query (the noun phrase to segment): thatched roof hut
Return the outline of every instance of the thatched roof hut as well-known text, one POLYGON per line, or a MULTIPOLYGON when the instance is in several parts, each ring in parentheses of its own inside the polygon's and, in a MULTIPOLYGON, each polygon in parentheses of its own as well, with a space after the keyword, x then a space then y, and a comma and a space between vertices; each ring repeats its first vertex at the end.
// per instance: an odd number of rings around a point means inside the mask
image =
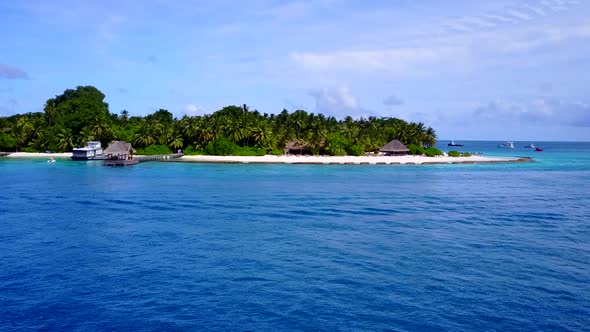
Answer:
POLYGON ((409 153, 409 149, 402 143, 398 140, 393 140, 381 148, 380 149, 379 151, 387 155, 406 155, 409 153))
MULTIPOLYGON (((308 142, 302 141, 291 141, 286 143, 284 150, 285 155, 286 154, 311 155, 312 154, 312 148, 308 142)), ((321 154, 325 154, 325 142, 321 142, 320 146, 317 152, 321 154)))
POLYGON ((107 155, 120 156, 124 156, 132 154, 136 152, 136 151, 132 146, 131 144, 126 142, 120 141, 115 141, 111 143, 110 143, 108 147, 105 149, 104 153, 107 155))

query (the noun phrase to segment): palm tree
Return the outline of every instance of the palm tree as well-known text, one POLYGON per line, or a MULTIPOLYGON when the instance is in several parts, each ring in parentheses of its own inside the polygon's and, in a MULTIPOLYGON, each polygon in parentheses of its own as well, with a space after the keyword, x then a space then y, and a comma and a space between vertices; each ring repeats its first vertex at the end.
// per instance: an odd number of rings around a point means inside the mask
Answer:
POLYGON ((50 127, 52 124, 56 115, 57 115, 57 109, 55 105, 55 101, 54 99, 50 99, 45 103, 44 108, 44 113, 47 121, 47 125, 50 127))
POLYGON ((50 143, 49 138, 48 132, 46 131, 39 131, 36 136, 30 143, 31 147, 38 151, 46 151, 48 148, 50 143))
POLYGON ((20 116, 15 123, 12 128, 13 135, 16 141, 16 151, 18 152, 21 146, 25 146, 28 141, 30 134, 33 129, 33 127, 28 117, 20 116))
POLYGON ((121 123, 121 126, 124 127, 126 126, 129 119, 129 112, 127 110, 122 110, 124 111, 121 111, 120 119, 121 123))
POLYGON ((86 142, 95 140, 96 138, 93 133, 92 129, 88 126, 85 126, 79 134, 79 139, 78 143, 83 146, 86 142))
POLYGON ((155 140, 152 135, 151 132, 149 125, 145 119, 142 119, 141 122, 138 132, 134 135, 133 142, 135 144, 138 146, 143 147, 149 146, 155 142, 155 140))
POLYGON ((260 124, 253 128, 252 133, 252 137, 254 141, 259 147, 266 148, 268 147, 268 143, 272 134, 272 132, 269 127, 265 124, 260 124))
POLYGON ((72 148, 74 147, 74 138, 71 129, 67 128, 62 128, 58 134, 57 136, 58 140, 57 147, 62 151, 68 151, 72 148))
POLYGON ((436 143, 437 137, 436 133, 433 128, 429 127, 428 127, 425 132, 425 146, 430 147, 434 146, 436 143))
POLYGON ((112 130, 110 126, 107 122, 100 119, 95 119, 94 123, 91 128, 91 132, 94 137, 99 140, 104 141, 108 140, 111 138, 112 134, 112 130))
POLYGON ((324 128, 323 129, 322 123, 317 118, 312 124, 308 132, 308 138, 307 136, 308 143, 311 149, 315 154, 319 153, 319 152, 323 145, 325 145, 325 141, 328 135, 328 131, 324 128))
POLYGON ((183 147, 183 140, 182 136, 178 131, 171 127, 169 128, 168 129, 168 138, 167 145, 173 149, 174 150, 178 149, 182 147, 183 147))

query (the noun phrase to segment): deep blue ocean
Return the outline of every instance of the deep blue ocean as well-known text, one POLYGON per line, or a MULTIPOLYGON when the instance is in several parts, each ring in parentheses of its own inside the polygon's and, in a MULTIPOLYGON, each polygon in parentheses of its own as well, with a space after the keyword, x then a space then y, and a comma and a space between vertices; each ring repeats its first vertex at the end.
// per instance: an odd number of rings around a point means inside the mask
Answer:
POLYGON ((517 150, 497 150, 497 142, 462 142, 467 145, 459 150, 499 155, 533 156, 535 162, 512 164, 405 166, 375 165, 259 165, 167 163, 149 162, 126 168, 102 167, 99 162, 58 161, 52 164, 43 159, 13 160, 0 157, 0 331, 521 331, 588 331, 590 327, 590 143, 533 142, 546 150, 538 153, 521 147, 531 142, 516 142, 517 150))

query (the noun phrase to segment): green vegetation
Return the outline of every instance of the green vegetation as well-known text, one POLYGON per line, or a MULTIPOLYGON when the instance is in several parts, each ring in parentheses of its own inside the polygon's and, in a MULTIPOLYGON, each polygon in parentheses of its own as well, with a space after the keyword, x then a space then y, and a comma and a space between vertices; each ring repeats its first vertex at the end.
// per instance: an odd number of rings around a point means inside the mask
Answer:
POLYGON ((457 151, 453 150, 452 150, 448 152, 448 156, 453 157, 460 157, 461 155, 461 153, 457 151))
POLYGON ((194 146, 190 145, 183 151, 185 155, 204 155, 204 151, 196 149, 195 148, 194 146))
POLYGON ((425 150, 423 146, 412 144, 408 146, 409 152, 409 154, 414 155, 423 155, 425 154, 425 150))
POLYGON ((10 135, 5 133, 0 132, 0 151, 13 151, 16 147, 16 139, 10 135))
POLYGON ((472 156, 472 154, 468 152, 460 152, 453 150, 451 151, 449 151, 448 154, 451 157, 468 157, 472 156))
POLYGON ((426 148, 424 154, 429 157, 431 157, 443 155, 443 153, 442 151, 438 149, 433 147, 426 148))
POLYGON ((171 112, 162 108, 147 116, 132 116, 126 109, 115 115, 110 112, 103 93, 91 86, 81 86, 74 89, 68 89, 62 94, 46 101, 43 112, 14 115, 0 119, 0 150, 15 151, 70 151, 75 146, 81 146, 90 140, 100 140, 105 146, 112 140, 130 141, 139 153, 155 154, 182 149, 189 154, 244 155, 282 154, 286 143, 294 141, 308 146, 313 154, 325 153, 332 155, 361 155, 366 152, 376 152, 389 141, 398 139, 417 154, 437 154, 438 150, 425 149, 422 147, 432 147, 436 141, 435 131, 421 123, 409 123, 401 119, 372 117, 355 120, 349 116, 341 120, 300 110, 290 113, 286 109, 277 114, 262 114, 245 106, 228 106, 209 115, 174 118, 171 112))
POLYGON ((168 146, 164 145, 151 145, 142 149, 138 149, 136 150, 136 154, 143 155, 161 155, 168 154, 172 153, 172 152, 168 146))
POLYGON ((284 152, 284 150, 278 149, 273 149, 267 153, 270 155, 282 155, 284 152))

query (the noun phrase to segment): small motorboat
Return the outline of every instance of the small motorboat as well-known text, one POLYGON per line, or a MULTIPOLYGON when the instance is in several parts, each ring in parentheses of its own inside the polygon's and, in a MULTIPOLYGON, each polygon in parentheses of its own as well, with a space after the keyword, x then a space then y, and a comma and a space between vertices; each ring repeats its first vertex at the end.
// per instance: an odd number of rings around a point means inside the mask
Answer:
POLYGON ((532 144, 525 145, 524 148, 532 148, 533 149, 537 147, 535 145, 531 143, 532 144))
POLYGON ((537 147, 535 149, 536 152, 542 152, 545 150, 541 149, 543 148, 537 147))
POLYGON ((508 142, 503 143, 498 145, 497 147, 500 148, 507 148, 514 149, 514 145, 513 142, 508 141, 508 142))
POLYGON ((457 146, 461 147, 465 145, 461 144, 455 143, 455 141, 450 141, 448 144, 448 146, 457 146))
POLYGON ((49 163, 54 163, 57 161, 52 157, 51 156, 49 160, 46 161, 49 163))

